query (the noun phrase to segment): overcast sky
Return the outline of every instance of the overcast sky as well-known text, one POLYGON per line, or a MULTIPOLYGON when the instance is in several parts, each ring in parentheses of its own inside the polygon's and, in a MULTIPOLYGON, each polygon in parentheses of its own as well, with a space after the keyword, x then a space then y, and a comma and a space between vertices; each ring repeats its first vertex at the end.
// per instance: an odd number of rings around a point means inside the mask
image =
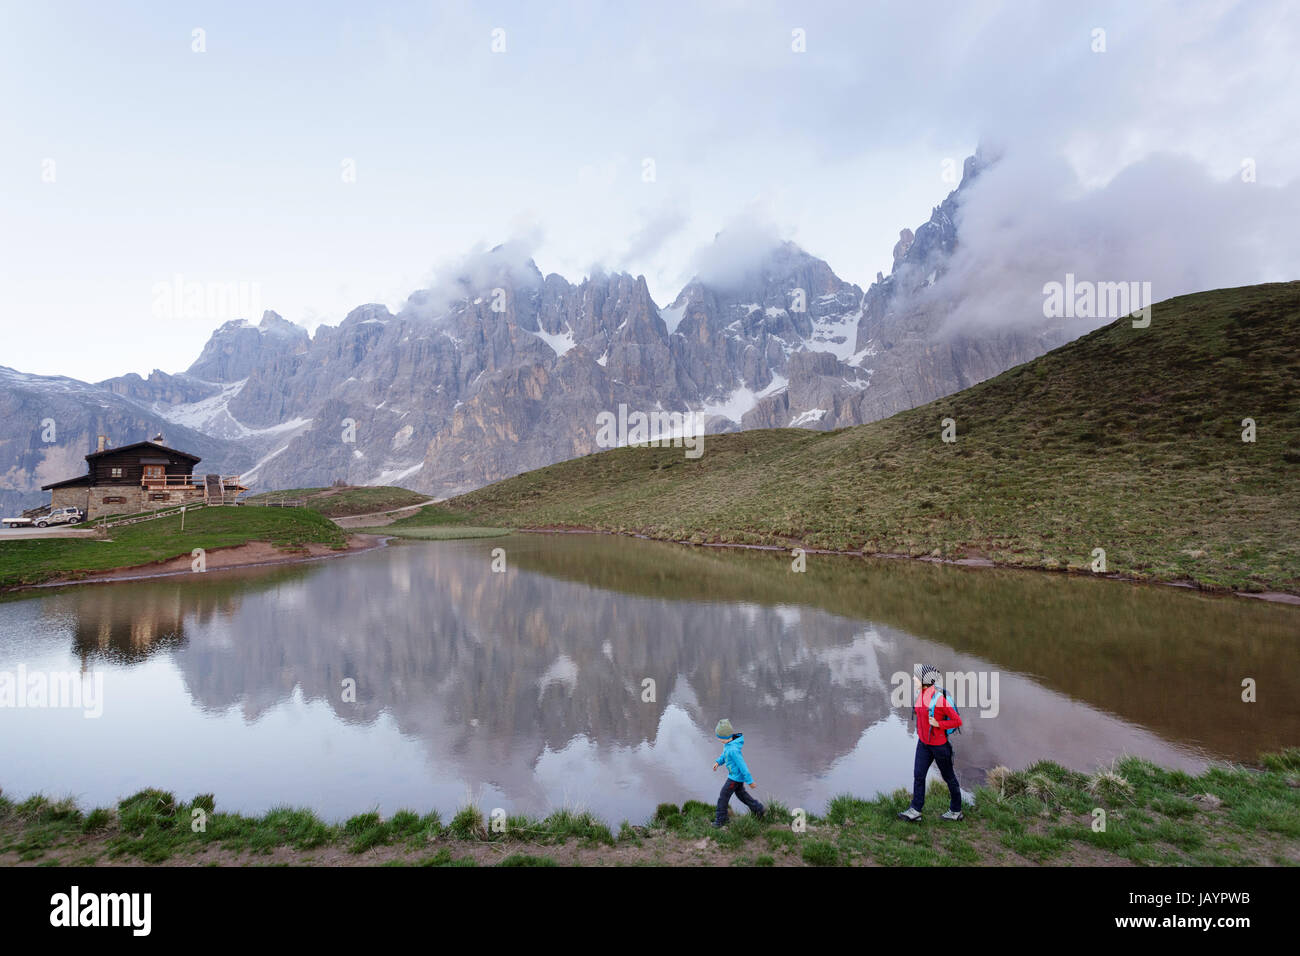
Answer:
MULTIPOLYGON (((1300 231, 1288 215, 1300 188, 1300 3, 1268 2, 1071 4, 734 2, 373 3, 20 3, 0 2, 0 366, 95 380, 131 371, 183 371, 221 320, 238 317, 159 300, 159 284, 243 285, 245 302, 312 328, 369 301, 395 308, 443 265, 478 247, 513 240, 529 248, 541 269, 578 280, 596 266, 645 274, 660 305, 672 300, 713 235, 728 225, 789 237, 863 287, 888 267, 900 227, 916 227, 955 184, 944 175, 980 142, 994 143, 1015 161, 986 199, 977 222, 997 235, 1001 208, 1034 205, 1023 235, 1069 250, 1072 210, 1095 232, 1123 236, 1123 255, 1141 255, 1143 222, 1179 210, 1158 241, 1179 290, 1233 281, 1261 249, 1279 259, 1246 279, 1300 277, 1286 260, 1300 231), (1213 233, 1196 231, 1200 196, 1212 196, 1213 233), (1254 191, 1240 191, 1244 161, 1254 169, 1254 191)), ((1022 234, 987 249, 1014 258, 1022 234)), ((966 268, 993 268, 987 253, 966 268)))

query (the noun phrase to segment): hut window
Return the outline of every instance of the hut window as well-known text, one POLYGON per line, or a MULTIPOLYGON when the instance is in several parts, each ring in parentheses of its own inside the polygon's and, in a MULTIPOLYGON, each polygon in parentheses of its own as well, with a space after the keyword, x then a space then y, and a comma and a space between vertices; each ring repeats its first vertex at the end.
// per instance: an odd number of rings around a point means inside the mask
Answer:
POLYGON ((111 467, 111 477, 118 478, 122 477, 122 467, 111 467))

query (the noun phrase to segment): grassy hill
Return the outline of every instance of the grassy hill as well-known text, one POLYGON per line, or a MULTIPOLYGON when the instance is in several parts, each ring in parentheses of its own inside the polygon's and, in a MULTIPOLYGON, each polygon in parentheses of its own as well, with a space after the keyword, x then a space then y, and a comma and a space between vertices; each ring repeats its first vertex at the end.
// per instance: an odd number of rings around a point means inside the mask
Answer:
POLYGON ((310 544, 322 544, 335 548, 345 548, 348 536, 330 520, 307 509, 213 507, 196 510, 186 516, 183 532, 179 515, 112 529, 110 539, 77 538, 0 541, 0 590, 65 577, 76 577, 84 573, 149 564, 192 553, 193 548, 212 550, 260 540, 286 550, 299 550, 310 544))
POLYGON ((828 433, 781 429, 707 437, 701 459, 686 459, 681 449, 621 448, 533 471, 454 499, 446 506, 480 525, 587 527, 699 542, 766 543, 954 558, 980 556, 1008 565, 1087 570, 1097 547, 1105 550, 1107 570, 1149 579, 1191 581, 1209 587, 1300 590, 1300 281, 1197 293, 1158 303, 1145 330, 1123 319, 979 385, 880 422, 828 433), (942 419, 956 420, 956 442, 941 441, 942 419), (1242 441, 1244 418, 1256 422, 1256 442, 1242 441))
POLYGON ((354 516, 405 508, 430 500, 428 495, 393 486, 345 486, 347 487, 307 488, 264 492, 247 498, 250 503, 258 504, 288 501, 302 501, 305 507, 331 518, 354 516))

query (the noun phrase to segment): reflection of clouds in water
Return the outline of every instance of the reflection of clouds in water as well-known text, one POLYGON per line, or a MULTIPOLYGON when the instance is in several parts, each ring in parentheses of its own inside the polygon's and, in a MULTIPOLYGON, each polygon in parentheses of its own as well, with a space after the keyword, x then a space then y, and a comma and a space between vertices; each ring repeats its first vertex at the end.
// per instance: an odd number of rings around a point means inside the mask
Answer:
POLYGON ((673 682, 667 703, 684 709, 688 714, 699 715, 701 711, 701 706, 697 695, 688 677, 682 674, 677 674, 673 682))
MULTIPOLYGON (((507 577, 492 574, 473 550, 429 548, 373 553, 315 574, 315 613, 281 619, 276 596, 253 593, 231 610, 248 644, 215 656, 202 628, 179 656, 194 690, 244 693, 244 712, 255 712, 298 682, 349 722, 373 720, 385 711, 424 746, 430 776, 490 781, 514 812, 542 812, 557 805, 585 805, 605 816, 638 818, 659 802, 711 796, 707 769, 714 720, 727 715, 747 732, 748 754, 777 794, 815 808, 838 788, 865 795, 907 783, 914 743, 905 721, 890 713, 888 676, 918 659, 944 661, 951 669, 986 670, 992 665, 896 630, 793 604, 674 600, 592 587, 519 566, 507 577), (402 602, 388 601, 383 586, 393 577, 389 562, 401 563, 420 585, 402 602), (354 708, 337 705, 336 679, 355 672, 364 700, 354 708), (655 678, 660 704, 641 701, 641 680, 655 678), (284 625, 268 635, 267 616, 284 625)), ((1050 693, 958 738, 959 769, 1042 758, 1043 723, 1075 726, 1079 712, 1069 701, 1050 693)), ((1092 740, 1158 753, 1164 744, 1093 714, 1082 716, 1092 740)), ((1018 684, 1004 675, 1003 698, 1010 700, 1018 684)))
POLYGON ((801 619, 801 610, 798 606, 784 605, 777 605, 769 610, 782 622, 786 629, 791 630, 795 629, 799 626, 801 619))
MULTIPOLYGON (((908 733, 907 721, 894 712, 866 728, 853 748, 833 761, 826 771, 811 781, 805 792, 805 798, 813 807, 822 807, 835 796, 845 794, 868 798, 874 795, 862 787, 863 767, 876 768, 877 788, 884 793, 898 787, 911 790, 910 770, 916 747, 915 735, 908 733)), ((961 780, 964 798, 972 800, 971 780, 961 780)), ((932 765, 928 780, 942 780, 937 768, 932 765)), ((941 809, 948 808, 945 801, 941 809)), ((927 810, 931 804, 927 798, 927 810)))
POLYGON ((868 627, 854 637, 850 644, 834 647, 818 648, 813 652, 817 660, 828 667, 832 684, 839 686, 860 685, 875 690, 887 687, 876 655, 878 650, 892 649, 874 628, 868 627))
POLYGON ((409 594, 411 590, 411 577, 410 564, 395 562, 390 566, 390 583, 395 591, 404 595, 409 594))
POLYGON ((227 617, 220 617, 207 622, 204 635, 206 640, 212 649, 224 651, 234 650, 238 644, 238 640, 234 630, 234 619, 227 617))
MULTIPOLYGON (((785 599, 769 606, 749 598, 777 589, 786 574, 684 599, 670 573, 678 561, 703 557, 630 542, 538 540, 519 544, 545 553, 503 575, 490 574, 484 544, 414 546, 356 555, 285 579, 169 581, 62 594, 34 602, 64 629, 99 630, 184 620, 184 645, 153 644, 153 661, 174 664, 184 686, 149 684, 148 668, 123 669, 113 694, 139 696, 141 707, 103 718, 115 732, 109 751, 150 785, 168 785, 180 767, 209 765, 217 778, 196 789, 214 789, 224 779, 212 758, 176 759, 165 745, 184 723, 158 718, 169 711, 222 720, 221 739, 244 756, 235 795, 266 796, 354 813, 374 803, 455 812, 471 787, 478 805, 538 814, 561 805, 588 807, 611 821, 645 819, 659 802, 713 801, 720 782, 707 765, 717 754, 713 723, 725 715, 747 736, 746 756, 765 794, 816 811, 838 791, 866 796, 908 784, 914 740, 906 716, 891 712, 889 675, 923 659, 949 670, 981 671, 997 665, 891 627, 785 599), (614 556, 635 565, 634 591, 598 587, 557 574, 592 576, 617 567, 614 556), (642 554, 670 554, 673 562, 646 594, 642 554), (340 702, 339 680, 357 678, 358 703, 340 702), (641 700, 643 679, 655 679, 658 702, 641 700)), ((1044 756, 1087 769, 1127 749, 1179 767, 1168 741, 1001 668, 1001 715, 992 721, 962 709, 971 725, 956 741, 959 774, 1001 763, 1017 766, 1044 756)), ((711 554, 704 559, 725 569, 738 562, 711 554)), ((23 641, 22 628, 10 626, 7 640, 23 641)))
POLYGON ((734 612, 744 619, 747 624, 752 626, 758 622, 758 620, 771 610, 757 604, 746 602, 743 602, 732 605, 734 612))
MULTIPOLYGON (((871 796, 861 789, 863 767, 898 768, 910 768, 916 745, 914 736, 907 733, 906 721, 896 714, 891 713, 865 729, 852 749, 833 760, 828 768, 811 782, 806 792, 806 798, 818 807, 835 795, 849 793, 859 796, 871 796)), ((896 771, 885 775, 894 779, 900 778, 896 771)))
POLYGON ((538 681, 538 701, 542 702, 548 688, 556 684, 561 685, 570 696, 576 688, 579 672, 578 664, 565 654, 560 654, 541 676, 538 681))
POLYGON ((295 613, 307 610, 308 604, 312 597, 313 590, 310 586, 307 578, 299 580, 281 583, 274 588, 274 601, 278 609, 284 613, 295 613))
MULTIPOLYGON (((692 797, 710 801, 711 795, 701 789, 701 778, 710 772, 707 764, 717 756, 718 747, 680 706, 666 705, 652 738, 632 746, 598 744, 586 735, 577 735, 560 750, 545 749, 535 762, 534 773, 549 807, 573 807, 587 809, 614 824, 628 815, 629 797, 649 808, 648 814, 660 802, 679 803, 692 797)), ((714 776, 719 787, 722 778, 714 776)))

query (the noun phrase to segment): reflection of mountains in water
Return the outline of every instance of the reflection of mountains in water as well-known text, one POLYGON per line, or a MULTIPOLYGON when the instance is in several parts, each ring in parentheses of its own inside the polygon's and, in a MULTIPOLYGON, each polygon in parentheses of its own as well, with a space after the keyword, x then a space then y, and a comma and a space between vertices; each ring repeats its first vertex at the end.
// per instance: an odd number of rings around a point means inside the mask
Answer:
POLYGON ((952 662, 963 653, 987 662, 980 665, 1032 676, 1040 686, 1174 739, 1236 759, 1254 759, 1259 751, 1293 745, 1300 737, 1300 668, 1295 667, 1295 640, 1300 631, 1300 612, 1293 608, 1172 588, 1016 570, 968 569, 921 562, 810 555, 806 573, 791 573, 789 553, 691 548, 600 535, 581 548, 563 540, 513 549, 517 564, 576 581, 641 594, 665 593, 692 599, 761 601, 766 605, 812 605, 854 621, 875 621, 878 629, 924 636, 929 661, 945 671, 960 669, 952 662), (1241 705, 1241 680, 1248 675, 1269 691, 1248 707, 1241 705))
POLYGON ((598 744, 633 745, 654 737, 664 704, 670 697, 688 707, 694 720, 711 727, 717 716, 767 713, 810 740, 810 751, 830 756, 851 747, 864 728, 889 712, 887 676, 877 658, 891 643, 857 625, 821 611, 638 597, 555 579, 516 566, 504 574, 491 573, 486 549, 405 547, 390 561, 349 560, 346 574, 324 572, 248 595, 226 615, 189 628, 189 643, 174 654, 191 694, 207 708, 225 708, 241 701, 246 717, 257 717, 300 687, 305 697, 323 700, 342 720, 370 722, 387 710, 406 734, 464 734, 465 739, 534 741, 533 749, 560 749, 579 734, 598 744), (343 679, 356 679, 357 704, 342 701, 343 679), (655 680, 658 703, 642 702, 643 680, 655 680))
POLYGON ((57 607, 76 613, 78 648, 131 647, 139 654, 167 645, 195 701, 218 712, 237 704, 249 720, 274 708, 299 689, 348 722, 370 723, 387 711, 402 732, 425 741, 433 756, 455 760, 468 779, 527 780, 540 755, 572 750, 576 738, 603 751, 681 748, 696 733, 705 745, 718 716, 787 746, 790 773, 816 774, 853 751, 867 729, 890 719, 890 676, 924 659, 946 670, 1001 670, 1002 715, 959 739, 963 763, 980 767, 1046 756, 1086 767, 1116 743, 1166 761, 1168 748, 1159 737, 1119 730, 1109 713, 1239 759, 1272 745, 1251 721, 1292 742, 1300 736, 1295 676, 1285 654, 1295 611, 1151 588, 1029 574, 813 557, 803 575, 791 572, 787 555, 719 552, 597 536, 523 537, 402 546, 323 565, 83 588, 59 596, 57 607), (1267 675, 1270 700, 1246 709, 1235 694, 1214 693, 1239 672, 1267 675), (511 570, 491 573, 489 551, 504 544, 511 570), (356 680, 357 703, 342 701, 343 679, 356 680), (641 701, 646 678, 656 682, 657 703, 641 701))

